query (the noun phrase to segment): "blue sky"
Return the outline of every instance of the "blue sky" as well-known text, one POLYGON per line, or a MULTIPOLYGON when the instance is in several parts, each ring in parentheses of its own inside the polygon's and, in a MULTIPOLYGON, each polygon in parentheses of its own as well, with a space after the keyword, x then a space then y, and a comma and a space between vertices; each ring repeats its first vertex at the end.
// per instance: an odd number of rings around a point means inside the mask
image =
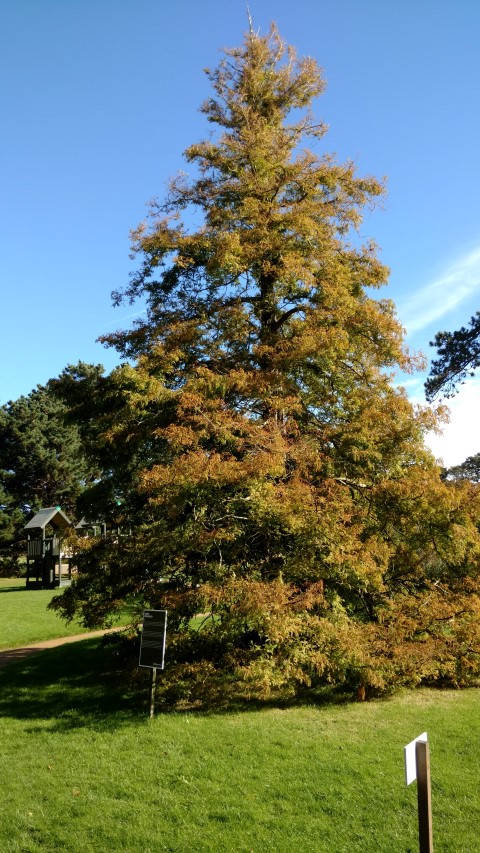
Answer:
MULTIPOLYGON (((244 0, 177 0, 173 3, 154 0, 0 0, 0 104, 2 123, 0 150, 1 222, 0 403, 25 394, 80 359, 113 367, 117 355, 94 342, 100 334, 128 325, 134 309, 111 307, 110 292, 126 284, 130 268, 129 232, 144 216, 149 198, 163 196, 168 178, 185 166, 181 151, 210 131, 198 108, 210 89, 202 68, 218 64, 221 48, 239 44, 248 25, 244 0)), ((249 0, 255 27, 265 31, 274 19, 284 37, 302 55, 313 55, 326 72, 327 92, 316 104, 316 113, 330 125, 324 149, 355 160, 359 173, 387 177, 388 194, 382 208, 366 217, 361 233, 374 238, 391 270, 390 285, 379 294, 394 299, 411 348, 434 355, 428 344, 438 329, 454 329, 465 323, 479 306, 480 262, 479 171, 480 5, 476 0, 296 0, 249 0)), ((450 465, 478 451, 476 422, 479 412, 480 382, 474 378, 451 404, 451 423, 442 439, 431 439, 432 449, 450 465)), ((423 374, 407 380, 412 401, 423 402, 423 374)))

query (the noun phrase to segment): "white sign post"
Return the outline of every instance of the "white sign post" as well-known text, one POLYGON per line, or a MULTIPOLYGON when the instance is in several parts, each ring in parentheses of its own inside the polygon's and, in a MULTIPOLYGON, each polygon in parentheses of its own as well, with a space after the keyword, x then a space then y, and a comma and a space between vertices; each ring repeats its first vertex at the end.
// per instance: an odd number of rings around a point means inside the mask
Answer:
POLYGON ((418 817, 419 833, 419 853, 433 853, 432 824, 431 795, 430 769, 428 737, 426 731, 408 744, 404 749, 406 785, 410 785, 416 778, 417 784, 418 817))

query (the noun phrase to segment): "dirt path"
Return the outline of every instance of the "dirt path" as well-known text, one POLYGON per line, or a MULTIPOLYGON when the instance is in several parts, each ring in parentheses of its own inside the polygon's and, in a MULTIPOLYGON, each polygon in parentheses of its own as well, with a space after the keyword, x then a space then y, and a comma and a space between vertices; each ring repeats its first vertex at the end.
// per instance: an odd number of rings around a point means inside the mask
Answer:
POLYGON ((27 646, 18 648, 0 650, 0 667, 3 667, 12 662, 23 659, 28 656, 36 653, 45 649, 54 648, 62 645, 87 639, 102 636, 109 633, 123 630, 122 626, 117 628, 104 629, 76 635, 37 642, 27 646))

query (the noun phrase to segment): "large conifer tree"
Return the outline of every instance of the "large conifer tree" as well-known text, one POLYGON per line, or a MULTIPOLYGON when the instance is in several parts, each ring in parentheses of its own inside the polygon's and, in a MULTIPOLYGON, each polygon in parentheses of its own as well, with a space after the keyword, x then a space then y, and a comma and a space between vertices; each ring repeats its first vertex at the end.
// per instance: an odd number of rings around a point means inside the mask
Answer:
POLYGON ((429 413, 414 412, 403 390, 392 386, 391 371, 413 369, 391 301, 373 298, 371 290, 387 283, 388 270, 379 261, 373 243, 362 244, 358 235, 363 213, 383 194, 382 185, 373 178, 359 178, 352 163, 339 164, 322 150, 325 127, 308 110, 325 85, 313 59, 298 60, 273 28, 265 38, 249 32, 241 48, 227 51, 218 69, 207 72, 215 93, 201 108, 220 134, 186 149, 195 176, 173 179, 167 201, 152 206, 151 221, 134 232, 134 250, 143 262, 125 292, 115 294, 116 301, 145 299, 146 313, 133 329, 104 338, 137 364, 118 369, 108 381, 116 412, 103 414, 103 443, 136 460, 122 508, 137 531, 120 549, 104 543, 85 552, 82 573, 57 605, 68 616, 79 610, 90 625, 134 591, 140 604, 169 607, 171 682, 210 684, 230 673, 253 690, 289 689, 330 680, 381 686, 399 679, 429 678, 442 656, 429 654, 421 667, 414 640, 431 637, 440 648, 445 624, 463 610, 475 635, 477 598, 472 594, 466 607, 464 575, 471 574, 469 594, 477 588, 478 536, 458 491, 448 490, 423 442, 424 431, 433 425, 429 413), (201 630, 192 632, 188 624, 196 613, 206 614, 201 630))

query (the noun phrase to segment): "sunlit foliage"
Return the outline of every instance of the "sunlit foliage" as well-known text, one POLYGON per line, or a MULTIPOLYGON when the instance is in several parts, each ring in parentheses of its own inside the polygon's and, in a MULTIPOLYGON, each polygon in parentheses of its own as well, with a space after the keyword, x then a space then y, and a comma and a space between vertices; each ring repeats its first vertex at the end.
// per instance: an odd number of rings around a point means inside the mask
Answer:
POLYGON ((96 382, 67 371, 57 386, 81 420, 97 424, 96 456, 107 473, 91 493, 91 513, 101 513, 100 497, 121 495, 121 516, 134 533, 120 541, 89 542, 82 555, 78 579, 56 605, 66 616, 81 612, 87 624, 95 625, 133 593, 138 604, 169 608, 168 670, 162 684, 187 700, 216 689, 266 695, 329 683, 363 689, 385 689, 393 684, 443 680, 462 685, 478 676, 478 495, 473 487, 445 485, 422 437, 436 424, 429 410, 413 410, 403 390, 391 384, 393 370, 414 370, 418 363, 406 350, 392 302, 373 295, 389 278, 372 242, 359 238, 363 214, 383 196, 383 184, 322 151, 326 129, 308 109, 325 85, 314 59, 298 60, 273 28, 265 38, 250 32, 240 48, 228 51, 217 70, 207 71, 214 93, 201 109, 218 134, 189 147, 185 153, 194 175, 174 178, 166 201, 153 203, 150 218, 133 233, 133 251, 142 261, 127 290, 115 294, 116 301, 143 299, 146 311, 133 328, 104 338, 132 361, 96 382), (200 628, 190 620, 203 613, 200 628))

